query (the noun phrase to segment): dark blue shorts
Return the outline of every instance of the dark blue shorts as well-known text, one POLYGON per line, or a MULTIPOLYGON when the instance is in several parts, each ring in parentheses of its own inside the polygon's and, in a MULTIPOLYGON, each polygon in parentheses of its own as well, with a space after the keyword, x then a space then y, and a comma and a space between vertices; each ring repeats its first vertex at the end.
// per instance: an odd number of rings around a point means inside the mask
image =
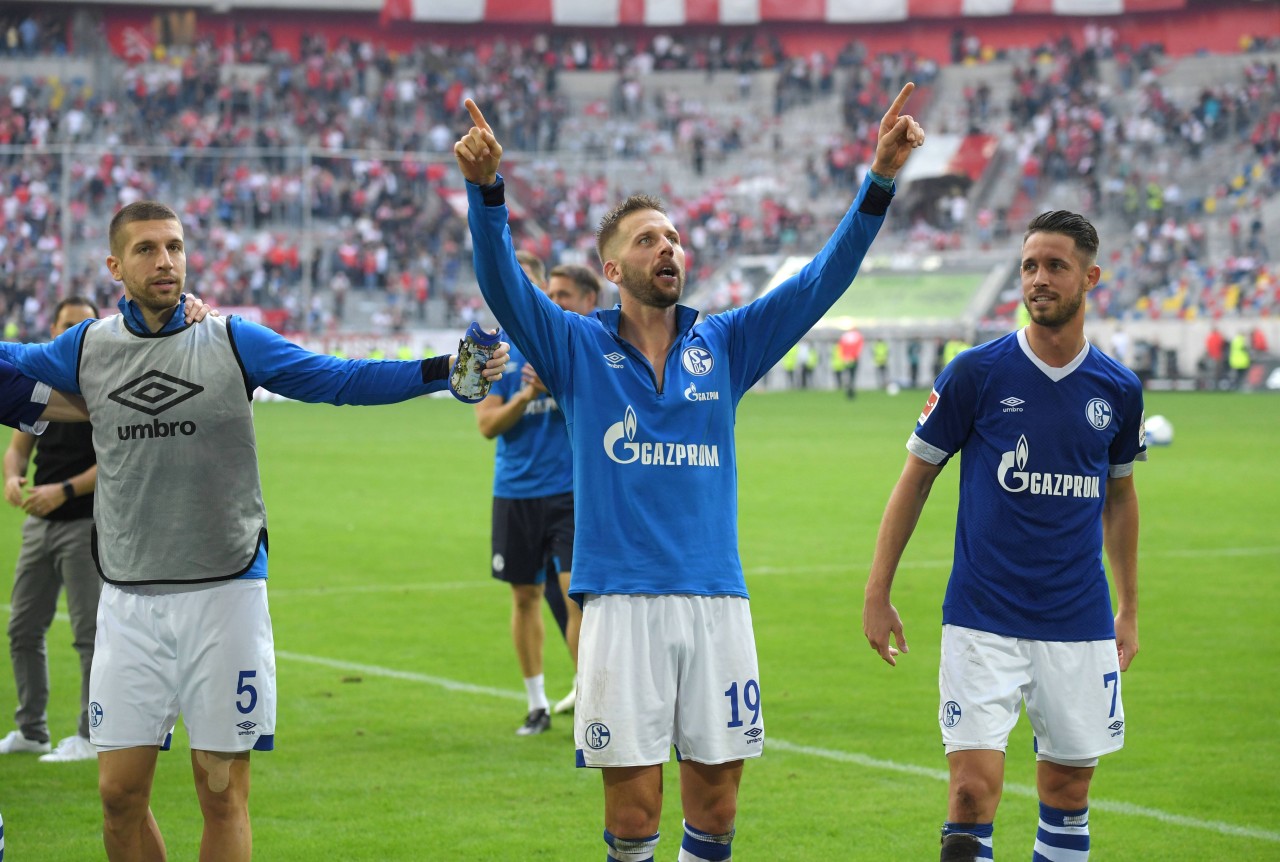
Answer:
POLYGON ((492 520, 492 576, 516 586, 544 583, 549 562, 557 572, 570 571, 572 566, 574 523, 573 493, 525 499, 494 497, 492 520))

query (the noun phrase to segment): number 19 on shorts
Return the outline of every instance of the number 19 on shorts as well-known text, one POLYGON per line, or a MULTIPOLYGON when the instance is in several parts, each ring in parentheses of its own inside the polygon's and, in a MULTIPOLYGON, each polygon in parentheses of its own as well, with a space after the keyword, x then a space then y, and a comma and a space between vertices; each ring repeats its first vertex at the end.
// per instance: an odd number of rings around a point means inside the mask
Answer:
POLYGON ((760 721, 760 690, 758 682, 754 679, 748 679, 741 687, 741 699, 739 695, 739 683, 734 681, 724 693, 729 702, 730 719, 727 723, 727 728, 738 728, 744 725, 743 717, 749 712, 751 716, 748 724, 754 726, 760 721))

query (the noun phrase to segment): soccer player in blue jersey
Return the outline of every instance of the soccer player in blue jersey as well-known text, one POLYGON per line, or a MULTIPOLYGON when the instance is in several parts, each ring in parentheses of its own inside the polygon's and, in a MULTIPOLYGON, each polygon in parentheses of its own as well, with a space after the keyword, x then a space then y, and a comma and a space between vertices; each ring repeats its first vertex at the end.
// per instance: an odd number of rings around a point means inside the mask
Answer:
POLYGON ((908 444, 907 463, 890 496, 879 531, 865 597, 862 626, 870 644, 890 666, 907 647, 901 618, 889 599, 894 575, 935 480, 952 455, 962 453, 954 561, 944 600, 939 720, 951 775, 941 857, 946 862, 993 859, 993 821, 1001 795, 1006 744, 1023 702, 1035 733, 1040 820, 1032 858, 1038 862, 1083 862, 1089 854, 1088 789, 1098 758, 1123 746, 1125 727, 1120 678, 1138 652, 1137 555, 1139 512, 1132 466, 1145 458, 1142 389, 1134 373, 1088 343, 1084 335, 1085 296, 1099 281, 1097 232, 1080 214, 1054 210, 1030 222, 1021 247, 1021 287, 1031 323, 1014 333, 958 354, 939 375, 908 444), (1113 616, 1103 559, 1104 548, 1118 598, 1113 616))
MULTIPOLYGON (((449 386, 450 356, 402 362, 347 360, 311 353, 262 326, 237 318, 211 317, 199 326, 188 325, 179 310, 187 277, 184 229, 176 212, 157 201, 138 201, 121 209, 110 222, 108 270, 124 289, 119 315, 79 323, 45 345, 0 343, 0 354, 25 374, 85 400, 90 415, 99 470, 95 494, 95 561, 103 581, 90 685, 89 730, 97 751, 108 860, 164 860, 166 846, 149 804, 158 757, 180 713, 188 731, 195 788, 204 822, 200 858, 237 862, 251 858, 252 838, 249 815, 250 752, 273 749, 276 711, 274 644, 266 597, 268 547, 266 516, 259 480, 251 401, 257 386, 297 400, 338 404, 382 404, 402 401, 449 386)), ((486 378, 499 377, 507 353, 504 345, 487 364, 486 378)))
MULTIPOLYGON (((527 693, 528 713, 517 734, 527 737, 550 730, 550 706, 546 696, 542 664, 544 633, 541 612, 542 595, 558 591, 568 594, 574 543, 574 508, 571 446, 563 415, 535 370, 515 347, 511 349, 508 368, 512 371, 492 386, 488 396, 475 406, 480 431, 489 440, 497 436, 492 515, 492 576, 511 585, 513 601, 512 634, 527 693), (558 582, 547 585, 548 562, 558 582)), ((563 310, 586 316, 596 309, 600 287, 598 276, 584 265, 559 265, 552 270, 545 291, 563 310)), ((576 601, 565 600, 565 638, 575 665, 581 613, 576 601)), ((523 270, 535 284, 541 284, 541 260, 521 259, 523 270)))
POLYGON ((822 316, 851 283, 889 208, 895 177, 925 133, 903 110, 914 86, 907 84, 882 119, 874 163, 837 231, 809 265, 762 297, 740 308, 698 320, 698 311, 679 304, 687 274, 681 236, 655 197, 633 196, 604 217, 596 237, 605 279, 619 286, 620 306, 585 317, 564 312, 523 276, 511 244, 500 164, 502 149, 478 108, 467 100, 474 125, 454 148, 466 184, 479 285, 497 319, 536 369, 565 416, 572 444, 577 536, 570 594, 583 605, 575 731, 578 765, 602 768, 608 860, 647 862, 655 856, 663 794, 662 767, 676 746, 684 823, 679 859, 688 862, 730 860, 743 760, 760 754, 764 732, 762 697, 747 595, 737 544, 735 417, 738 401, 822 316))

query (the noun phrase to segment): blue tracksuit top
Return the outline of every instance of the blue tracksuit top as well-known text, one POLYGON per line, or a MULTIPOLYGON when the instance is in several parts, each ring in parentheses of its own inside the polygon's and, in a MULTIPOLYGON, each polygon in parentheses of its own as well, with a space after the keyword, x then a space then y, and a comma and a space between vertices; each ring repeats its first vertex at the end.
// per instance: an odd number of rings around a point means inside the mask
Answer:
MULTIPOLYGON (((314 353, 288 341, 269 328, 232 316, 227 324, 246 382, 246 396, 259 387, 298 401, 344 405, 371 405, 395 403, 446 388, 447 376, 423 383, 424 361, 352 360, 314 353)), ((79 394, 79 360, 85 331, 92 319, 76 325, 52 341, 40 344, 0 342, 0 356, 29 376, 64 392, 79 394)), ((118 305, 129 329, 140 337, 153 337, 135 304, 122 297, 118 305)), ((183 297, 160 333, 176 331, 185 327, 183 297)), ((260 552, 244 578, 266 578, 266 554, 260 552)))
POLYGON ((661 388, 648 361, 618 334, 619 307, 586 317, 563 311, 527 279, 514 256, 500 178, 492 187, 466 183, 476 271, 481 291, 499 322, 540 374, 562 410, 572 441, 576 537, 570 594, 674 594, 747 596, 738 549, 734 426, 737 402, 822 316, 851 283, 882 222, 892 195, 867 178, 842 222, 817 256, 796 274, 746 306, 699 320, 695 309, 677 306, 678 333, 667 357, 661 388))

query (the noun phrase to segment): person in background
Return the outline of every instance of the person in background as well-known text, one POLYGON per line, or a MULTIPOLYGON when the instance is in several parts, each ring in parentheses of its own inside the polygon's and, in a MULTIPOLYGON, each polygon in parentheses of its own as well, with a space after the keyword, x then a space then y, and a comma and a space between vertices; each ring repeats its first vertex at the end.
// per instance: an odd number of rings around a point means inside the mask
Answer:
MULTIPOLYGON (((511 373, 495 384, 475 409, 480 432, 487 438, 496 440, 492 517, 492 577, 510 583, 513 601, 511 633, 526 689, 528 711, 524 722, 515 733, 526 737, 550 730, 552 711, 546 695, 543 668, 544 628, 540 609, 544 594, 557 593, 566 618, 564 633, 575 666, 581 611, 576 602, 566 599, 570 578, 574 538, 574 512, 572 454, 564 417, 534 368, 517 349, 511 349, 511 373)), ((599 278, 585 266, 563 265, 553 269, 544 290, 562 309, 579 314, 589 314, 595 309, 599 293, 599 278)), ((543 287, 543 264, 534 256, 521 251, 517 256, 530 282, 543 287)), ((569 711, 576 698, 576 686, 556 707, 556 711, 569 711)))
MULTIPOLYGON (((15 715, 18 728, 0 740, 0 754, 39 753, 41 762, 62 762, 97 759, 97 752, 89 741, 89 683, 101 583, 92 559, 93 495, 97 473, 91 425, 82 423, 53 423, 39 438, 27 431, 15 430, 3 458, 4 494, 9 504, 28 514, 22 526, 22 543, 16 565, 8 633, 18 703, 15 715), (76 733, 62 739, 51 752, 47 710, 50 693, 46 637, 56 613, 59 593, 65 588, 74 648, 79 655, 81 670, 80 710, 76 733), (35 467, 32 485, 28 486, 27 473, 33 450, 35 467)), ((82 321, 98 317, 98 310, 88 298, 68 297, 57 304, 50 332, 55 338, 82 321)))

